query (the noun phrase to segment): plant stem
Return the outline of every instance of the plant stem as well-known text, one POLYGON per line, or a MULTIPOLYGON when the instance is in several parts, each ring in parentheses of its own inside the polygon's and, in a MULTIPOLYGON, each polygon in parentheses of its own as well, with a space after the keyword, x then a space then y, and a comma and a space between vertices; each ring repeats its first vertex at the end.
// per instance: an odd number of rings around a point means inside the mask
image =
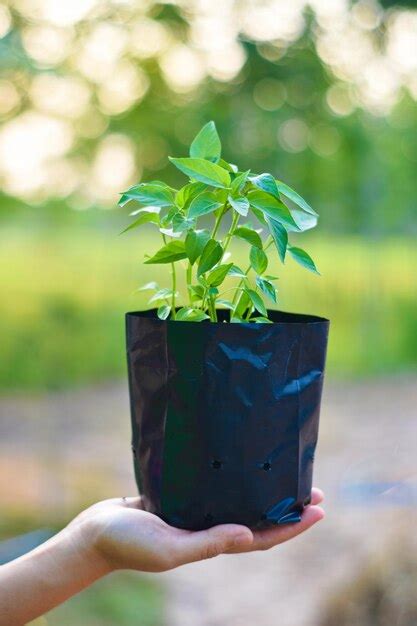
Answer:
POLYGON ((193 306, 192 297, 191 285, 192 283, 192 266, 190 262, 189 262, 187 266, 186 273, 186 278, 187 288, 189 296, 190 306, 193 306))
MULTIPOLYGON (((232 301, 232 304, 235 304, 234 308, 232 312, 233 313, 235 312, 240 300, 242 294, 239 292, 241 292, 244 285, 245 278, 242 278, 238 285, 235 295, 232 301)), ((268 249, 273 243, 273 237, 270 235, 265 241, 264 251, 268 249)), ((251 270, 251 266, 250 263, 245 272, 244 272, 246 276, 248 275, 250 270, 251 270)))
MULTIPOLYGON (((173 320, 175 320, 176 316, 176 275, 175 264, 171 262, 172 282, 172 286, 171 309, 171 315, 173 320)), ((162 238, 165 245, 167 244, 166 236, 162 232, 162 238)))

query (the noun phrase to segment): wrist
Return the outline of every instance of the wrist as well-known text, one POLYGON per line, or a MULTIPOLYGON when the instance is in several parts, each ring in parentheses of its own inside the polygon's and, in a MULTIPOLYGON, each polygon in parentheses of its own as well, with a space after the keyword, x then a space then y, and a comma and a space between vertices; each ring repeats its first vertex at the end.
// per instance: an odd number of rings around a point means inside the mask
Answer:
POLYGON ((63 542, 66 546, 73 559, 78 565, 85 581, 85 587, 110 573, 115 569, 100 549, 100 529, 94 521, 90 519, 76 524, 72 523, 61 531, 63 542))

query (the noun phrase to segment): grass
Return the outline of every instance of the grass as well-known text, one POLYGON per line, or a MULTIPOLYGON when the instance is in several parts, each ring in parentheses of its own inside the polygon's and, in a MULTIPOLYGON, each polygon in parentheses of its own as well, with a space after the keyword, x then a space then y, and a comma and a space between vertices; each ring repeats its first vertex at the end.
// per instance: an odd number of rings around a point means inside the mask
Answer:
MULTIPOLYGON (((0 280, 2 295, 0 302, 1 330, 0 390, 56 389, 125 375, 124 330, 123 312, 145 306, 145 295, 134 292, 143 281, 156 280, 167 286, 169 278, 165 266, 142 266, 143 254, 156 248, 159 242, 148 230, 142 237, 134 232, 118 238, 115 230, 71 227, 64 229, 41 228, 36 230, 3 228, 0 237, 0 280)), ((306 236, 303 244, 312 253, 323 275, 317 277, 300 268, 290 259, 283 269, 276 259, 268 269, 281 277, 279 283, 280 309, 320 314, 332 319, 328 361, 328 375, 353 377, 390 373, 415 367, 417 363, 417 319, 415 269, 417 265, 417 250, 412 240, 400 239, 372 241, 352 237, 310 238, 306 236)), ((248 252, 245 242, 241 242, 236 249, 244 264, 248 252)))
POLYGON ((45 618, 47 626, 72 626, 76 624, 84 626, 133 626, 137 624, 144 626, 161 626, 165 623, 164 616, 165 600, 162 587, 155 581, 135 573, 122 572, 114 574, 102 580, 47 614, 45 618))

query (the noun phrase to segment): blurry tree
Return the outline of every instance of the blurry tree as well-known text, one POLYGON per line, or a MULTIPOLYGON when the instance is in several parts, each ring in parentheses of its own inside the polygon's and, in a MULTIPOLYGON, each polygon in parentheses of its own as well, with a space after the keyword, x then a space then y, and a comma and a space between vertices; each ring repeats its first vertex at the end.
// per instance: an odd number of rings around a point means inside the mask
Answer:
POLYGON ((417 54, 417 12, 398 8, 385 11, 375 0, 360 0, 350 5, 342 0, 266 0, 214 0, 208 3, 191 0, 177 0, 173 2, 98 0, 12 0, 0 3, 0 116, 4 123, 0 133, 0 178, 6 194, 32 203, 59 198, 78 209, 94 205, 114 206, 118 192, 136 179, 168 177, 175 184, 177 174, 167 167, 167 155, 180 155, 198 128, 209 119, 216 119, 229 159, 254 166, 259 171, 269 170, 295 184, 320 210, 326 229, 378 234, 411 231, 413 226, 416 185, 414 173, 417 161, 417 54))

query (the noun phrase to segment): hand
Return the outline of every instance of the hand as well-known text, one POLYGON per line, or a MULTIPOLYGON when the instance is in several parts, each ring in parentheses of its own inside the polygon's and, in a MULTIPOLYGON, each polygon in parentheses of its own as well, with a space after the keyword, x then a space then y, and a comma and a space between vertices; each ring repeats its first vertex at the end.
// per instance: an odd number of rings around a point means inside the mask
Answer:
POLYGON ((140 497, 110 499, 98 503, 87 509, 71 522, 67 529, 81 531, 82 544, 90 547, 88 551, 106 573, 118 569, 131 569, 149 572, 159 572, 172 569, 181 565, 219 555, 269 549, 298 535, 310 528, 324 517, 324 511, 318 505, 323 501, 323 493, 318 489, 312 489, 312 503, 304 509, 301 522, 252 531, 244 526, 233 524, 220 525, 203 531, 189 531, 175 528, 170 526, 156 516, 143 510, 140 497))

